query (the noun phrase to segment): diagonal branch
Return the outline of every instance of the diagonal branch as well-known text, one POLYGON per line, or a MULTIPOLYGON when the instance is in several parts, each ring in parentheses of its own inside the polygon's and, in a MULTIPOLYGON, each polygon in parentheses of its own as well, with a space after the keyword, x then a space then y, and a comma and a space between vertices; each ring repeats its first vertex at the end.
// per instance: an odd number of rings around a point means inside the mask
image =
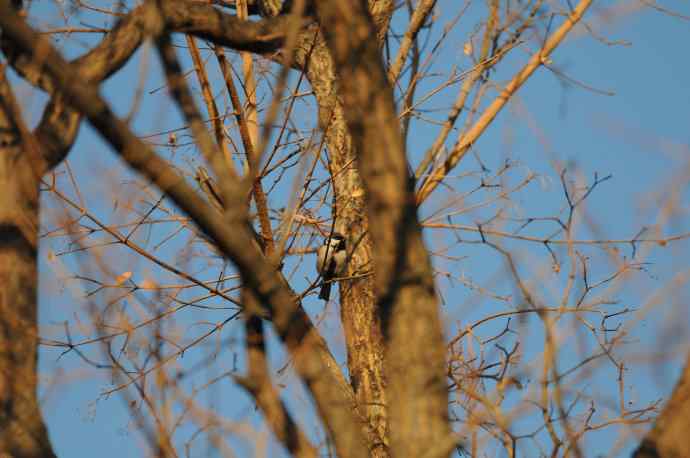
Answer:
MULTIPOLYGON (((251 313, 245 320, 245 336, 247 351, 248 374, 246 378, 239 379, 240 384, 251 394, 262 411, 267 422, 278 439, 292 455, 298 458, 316 458, 319 454, 289 413, 270 377, 268 360, 265 347, 264 324, 260 317, 251 313)), ((259 309, 250 291, 244 289, 243 294, 243 301, 249 309, 259 309)))
MULTIPOLYGON (((213 40, 217 44, 264 53, 274 51, 280 48, 291 23, 283 17, 255 22, 244 21, 207 5, 182 0, 173 2, 169 1, 162 2, 162 9, 167 26, 174 31, 185 31, 196 36, 213 40)), ((0 40, 3 52, 14 69, 31 83, 52 95, 35 133, 43 150, 47 169, 51 169, 62 161, 75 141, 81 117, 70 109, 68 101, 56 91, 52 79, 38 68, 33 60, 7 44, 6 40, 0 40)), ((88 81, 101 82, 122 67, 139 47, 147 30, 153 28, 155 19, 147 5, 135 9, 121 19, 96 47, 73 61, 80 75, 88 81)))
POLYGON ((281 49, 292 24, 291 18, 283 16, 257 21, 246 21, 205 4, 182 0, 164 0, 161 4, 167 28, 171 31, 186 33, 211 41, 216 44, 242 51, 249 51, 261 54, 270 53, 281 49))
POLYGON ((417 194, 418 205, 424 202, 446 176, 461 160, 514 94, 547 59, 549 55, 553 52, 582 17, 592 2, 592 0, 582 0, 575 9, 571 11, 565 21, 546 42, 543 47, 532 56, 528 62, 513 78, 465 135, 459 139, 446 160, 431 172, 420 188, 417 194))
POLYGON ((499 60, 494 58, 488 59, 489 49, 489 44, 493 39, 497 22, 499 2, 496 0, 492 0, 489 15, 482 40, 482 44, 479 58, 479 62, 468 74, 461 87, 455 102, 439 134, 432 145, 427 152, 415 171, 415 175, 418 180, 433 163, 454 126, 456 121, 465 107, 466 102, 472 88, 488 68, 496 64, 499 60))
POLYGON ((415 41, 418 34, 435 5, 437 0, 420 0, 410 20, 410 23, 404 35, 396 57, 388 72, 389 81, 393 86, 400 75, 410 49, 415 41))
MULTIPOLYGON (((53 95, 43 112, 41 120, 34 132, 46 163, 44 164, 45 170, 50 170, 62 161, 72 146, 76 138, 81 119, 79 114, 70 109, 68 102, 60 93, 55 91, 52 79, 39 69, 31 59, 9 46, 3 41, 2 50, 15 70, 31 83, 53 95)), ((118 23, 104 38, 101 42, 86 54, 74 60, 73 63, 82 77, 88 81, 99 82, 107 78, 124 66, 140 45, 144 36, 144 16, 137 9, 118 23)))
POLYGON ((194 66, 205 103, 207 107, 207 111, 212 124, 216 142, 221 149, 225 161, 228 167, 233 167, 232 157, 224 131, 223 119, 220 115, 217 105, 213 96, 211 87, 206 70, 203 64, 200 52, 194 37, 187 35, 185 37, 194 66))

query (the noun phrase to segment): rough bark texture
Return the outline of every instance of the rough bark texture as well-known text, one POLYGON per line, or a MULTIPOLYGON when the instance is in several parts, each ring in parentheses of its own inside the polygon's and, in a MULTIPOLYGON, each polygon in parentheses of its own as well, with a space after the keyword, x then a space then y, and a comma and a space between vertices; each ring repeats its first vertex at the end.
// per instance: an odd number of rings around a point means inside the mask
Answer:
MULTIPOLYGON (((347 347, 347 363, 350 380, 357 401, 377 439, 375 443, 368 444, 372 456, 379 457, 389 456, 385 391, 384 358, 384 345, 380 320, 374 295, 373 259, 364 188, 360 175, 357 157, 347 125, 339 93, 336 71, 330 52, 321 33, 313 28, 310 32, 303 33, 296 54, 296 66, 304 71, 314 91, 319 108, 319 122, 326 136, 336 201, 333 213, 335 220, 335 230, 347 235, 351 258, 346 275, 356 278, 340 281, 340 303, 341 319, 347 347)), ((369 1, 369 7, 377 27, 378 42, 382 43, 391 17, 393 3, 389 0, 369 1)))
POLYGON ((37 400, 37 349, 38 341, 37 318, 37 265, 38 203, 40 170, 35 169, 40 166, 40 161, 33 161, 17 125, 10 90, 6 80, 0 74, 0 455, 4 457, 29 458, 50 457, 54 456, 37 400))
MULTIPOLYGON (((318 101, 320 122, 325 132, 331 163, 336 203, 334 211, 335 229, 348 236, 348 246, 353 249, 346 276, 357 276, 372 271, 371 240, 368 233, 368 221, 365 204, 365 196, 358 170, 355 154, 345 121, 342 105, 337 98, 336 80, 332 60, 324 42, 319 36, 307 67, 307 74, 318 101)), ((346 342, 350 380, 358 403, 363 409, 370 425, 381 441, 370 445, 373 456, 386 456, 385 446, 386 424, 383 364, 384 346, 373 291, 373 275, 340 282, 340 303, 342 324, 346 342)))
POLYGON ((670 399, 657 419, 654 426, 646 436, 634 454, 634 458, 682 458, 690 455, 688 444, 689 440, 688 434, 690 430, 690 355, 680 379, 677 384, 670 399))
POLYGON ((416 216, 416 207, 399 125, 394 107, 392 92, 383 68, 374 25, 365 1, 351 2, 317 2, 317 15, 335 62, 345 116, 367 193, 368 212, 375 259, 375 290, 386 346, 387 399, 391 455, 396 456, 424 456, 431 444, 446 443, 450 433, 447 411, 448 396, 445 381, 445 355, 438 307, 429 259, 421 238, 421 232, 416 216))

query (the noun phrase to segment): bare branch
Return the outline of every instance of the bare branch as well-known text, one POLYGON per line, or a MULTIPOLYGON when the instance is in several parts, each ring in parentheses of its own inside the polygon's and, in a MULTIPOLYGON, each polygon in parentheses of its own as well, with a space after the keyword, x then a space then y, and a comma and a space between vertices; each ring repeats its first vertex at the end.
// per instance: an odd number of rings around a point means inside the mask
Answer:
POLYGON ((558 46, 577 23, 591 5, 592 0, 581 0, 577 7, 569 13, 564 22, 549 38, 541 49, 534 54, 527 63, 513 78, 470 129, 459 139, 443 164, 435 168, 422 184, 417 194, 417 203, 423 202, 446 176, 460 161, 513 95, 542 64, 547 61, 549 56, 558 46))

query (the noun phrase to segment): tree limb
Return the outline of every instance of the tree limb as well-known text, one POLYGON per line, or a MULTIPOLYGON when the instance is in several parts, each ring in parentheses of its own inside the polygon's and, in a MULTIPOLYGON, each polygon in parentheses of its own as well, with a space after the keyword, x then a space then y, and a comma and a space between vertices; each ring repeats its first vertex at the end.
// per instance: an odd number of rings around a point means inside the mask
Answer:
POLYGON ((460 161, 507 103, 515 92, 520 88, 558 46, 572 29, 577 24, 591 4, 593 0, 582 0, 575 9, 571 11, 561 26, 551 35, 542 48, 533 55, 528 62, 513 78, 465 135, 459 139, 443 164, 434 169, 423 183, 417 193, 417 201, 420 205, 434 190, 437 186, 460 161))

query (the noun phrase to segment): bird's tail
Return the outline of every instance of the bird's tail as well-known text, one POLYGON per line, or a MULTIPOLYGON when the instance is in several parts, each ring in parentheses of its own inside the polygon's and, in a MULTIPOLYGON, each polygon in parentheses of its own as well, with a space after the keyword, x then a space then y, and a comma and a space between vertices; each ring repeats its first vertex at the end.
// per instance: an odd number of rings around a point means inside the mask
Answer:
POLYGON ((319 298, 325 301, 329 301, 332 283, 324 281, 321 288, 319 296, 319 298))

